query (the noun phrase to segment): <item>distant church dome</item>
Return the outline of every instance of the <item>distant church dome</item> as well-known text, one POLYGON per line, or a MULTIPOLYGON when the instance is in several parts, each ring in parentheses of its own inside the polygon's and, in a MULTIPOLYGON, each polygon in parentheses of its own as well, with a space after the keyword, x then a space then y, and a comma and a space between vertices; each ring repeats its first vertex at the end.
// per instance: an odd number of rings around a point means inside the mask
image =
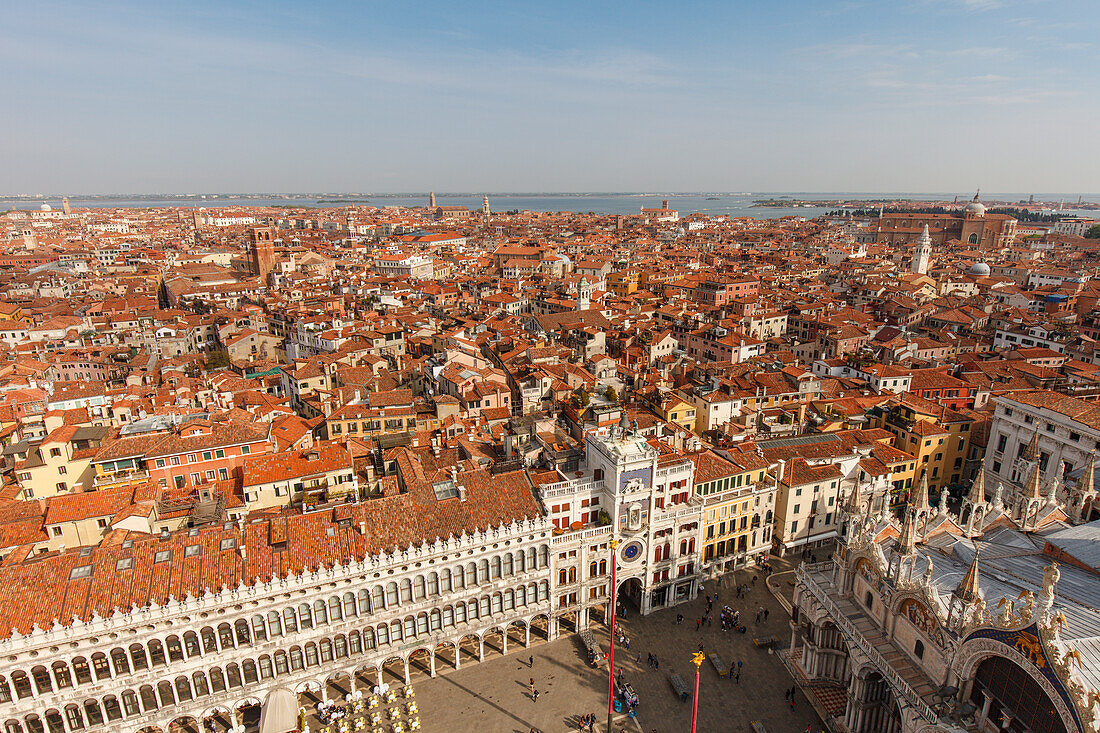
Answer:
POLYGON ((963 211, 967 214, 971 214, 977 216, 984 216, 986 209, 983 204, 980 203, 979 197, 979 193, 976 193, 971 202, 967 204, 963 211))
POLYGON ((52 209, 50 205, 45 203, 40 206, 40 210, 43 211, 51 211, 52 209))
POLYGON ((980 262, 975 262, 969 269, 969 274, 975 276, 989 276, 991 269, 988 264, 980 262))

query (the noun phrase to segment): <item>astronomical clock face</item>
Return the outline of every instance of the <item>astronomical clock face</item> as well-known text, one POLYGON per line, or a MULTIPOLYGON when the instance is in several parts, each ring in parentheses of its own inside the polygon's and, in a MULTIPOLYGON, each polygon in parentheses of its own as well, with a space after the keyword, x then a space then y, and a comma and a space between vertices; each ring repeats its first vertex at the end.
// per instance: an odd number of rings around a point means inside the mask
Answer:
POLYGON ((626 563, 635 562, 644 556, 644 546, 639 540, 631 540, 624 544, 620 552, 622 560, 626 563))

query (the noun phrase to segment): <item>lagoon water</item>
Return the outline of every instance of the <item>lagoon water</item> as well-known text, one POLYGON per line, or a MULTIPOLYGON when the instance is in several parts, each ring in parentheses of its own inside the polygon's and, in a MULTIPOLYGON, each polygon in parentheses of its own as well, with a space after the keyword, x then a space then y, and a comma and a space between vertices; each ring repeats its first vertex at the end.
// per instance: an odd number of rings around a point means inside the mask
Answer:
MULTIPOLYGON (((973 194, 951 192, 915 193, 803 192, 679 193, 642 192, 638 193, 525 194, 489 193, 490 208, 495 211, 515 210, 593 212, 604 214, 637 214, 641 208, 658 208, 664 199, 683 215, 696 212, 713 215, 730 215, 736 217, 774 218, 789 216, 816 217, 836 207, 764 207, 752 205, 757 200, 786 198, 808 200, 931 200, 950 201, 957 195, 960 201, 968 200, 973 194)), ((426 206, 427 194, 333 194, 320 195, 212 195, 181 198, 159 198, 155 196, 120 196, 86 198, 69 196, 72 208, 179 208, 248 206, 279 206, 313 208, 333 208, 355 204, 411 207, 426 206)), ((482 207, 482 194, 436 194, 436 203, 440 206, 465 206, 473 210, 482 207)), ((0 199, 0 209, 37 209, 43 202, 60 209, 61 196, 26 199, 0 199)), ((1068 201, 1064 213, 1075 213, 1069 206, 1077 201, 1077 195, 1057 194, 1035 194, 1035 201, 1068 201)), ((983 196, 984 201, 1026 201, 1029 194, 1006 193, 983 196)), ((1100 193, 1082 196, 1086 202, 1100 203, 1100 193)), ((1095 211, 1080 213, 1096 215, 1095 211)))

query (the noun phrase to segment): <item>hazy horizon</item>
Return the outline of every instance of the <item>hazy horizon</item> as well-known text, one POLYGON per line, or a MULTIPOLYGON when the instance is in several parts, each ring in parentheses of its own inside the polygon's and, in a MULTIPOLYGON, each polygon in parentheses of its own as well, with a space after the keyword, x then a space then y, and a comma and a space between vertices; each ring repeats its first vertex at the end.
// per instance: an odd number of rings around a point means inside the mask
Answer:
POLYGON ((3 192, 155 191, 160 193, 298 191, 642 192, 709 191, 858 193, 989 188, 1076 192, 1100 190, 1100 147, 1091 131, 1100 114, 1099 4, 1085 0, 934 0, 732 3, 532 4, 511 2, 391 4, 210 2, 173 5, 115 2, 80 5, 48 1, 8 7, 0 34, 0 110, 6 123, 0 141, 3 192))

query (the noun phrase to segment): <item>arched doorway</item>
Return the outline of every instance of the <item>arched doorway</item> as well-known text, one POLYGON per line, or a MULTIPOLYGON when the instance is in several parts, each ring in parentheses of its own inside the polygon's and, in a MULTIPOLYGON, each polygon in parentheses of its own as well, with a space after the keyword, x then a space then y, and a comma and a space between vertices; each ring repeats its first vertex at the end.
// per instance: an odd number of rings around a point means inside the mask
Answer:
POLYGON ((457 654, 458 654, 457 646, 451 642, 441 642, 435 649, 436 670, 437 674, 450 669, 458 669, 458 664, 457 654))
POLYGON ((1067 729, 1053 702, 1038 681, 1012 660, 1002 656, 992 656, 981 662, 976 670, 970 699, 977 709, 976 715, 999 726, 1005 731, 1040 733, 1066 733, 1067 729))
POLYGON ((459 641, 459 653, 462 665, 481 661, 481 645, 480 638, 475 635, 466 635, 459 641))
POLYGON ((432 659, 430 650, 422 648, 413 651, 410 655, 408 661, 408 665, 410 680, 414 680, 419 677, 428 677, 432 676, 432 659))
POLYGON ((544 642, 549 640, 549 618, 544 615, 540 615, 533 618, 530 623, 530 640, 531 644, 544 642))
POLYGON ((518 647, 524 647, 528 646, 526 625, 522 620, 518 620, 511 623, 507 629, 507 634, 508 644, 510 648, 514 649, 518 647))
POLYGON ((391 686, 398 685, 398 686, 406 684, 406 669, 404 661, 398 657, 394 657, 385 661, 382 666, 382 673, 383 681, 391 686))
POLYGON ((629 578, 620 583, 616 594, 617 606, 616 613, 621 614, 628 609, 641 613, 642 605, 643 587, 640 578, 629 578))

